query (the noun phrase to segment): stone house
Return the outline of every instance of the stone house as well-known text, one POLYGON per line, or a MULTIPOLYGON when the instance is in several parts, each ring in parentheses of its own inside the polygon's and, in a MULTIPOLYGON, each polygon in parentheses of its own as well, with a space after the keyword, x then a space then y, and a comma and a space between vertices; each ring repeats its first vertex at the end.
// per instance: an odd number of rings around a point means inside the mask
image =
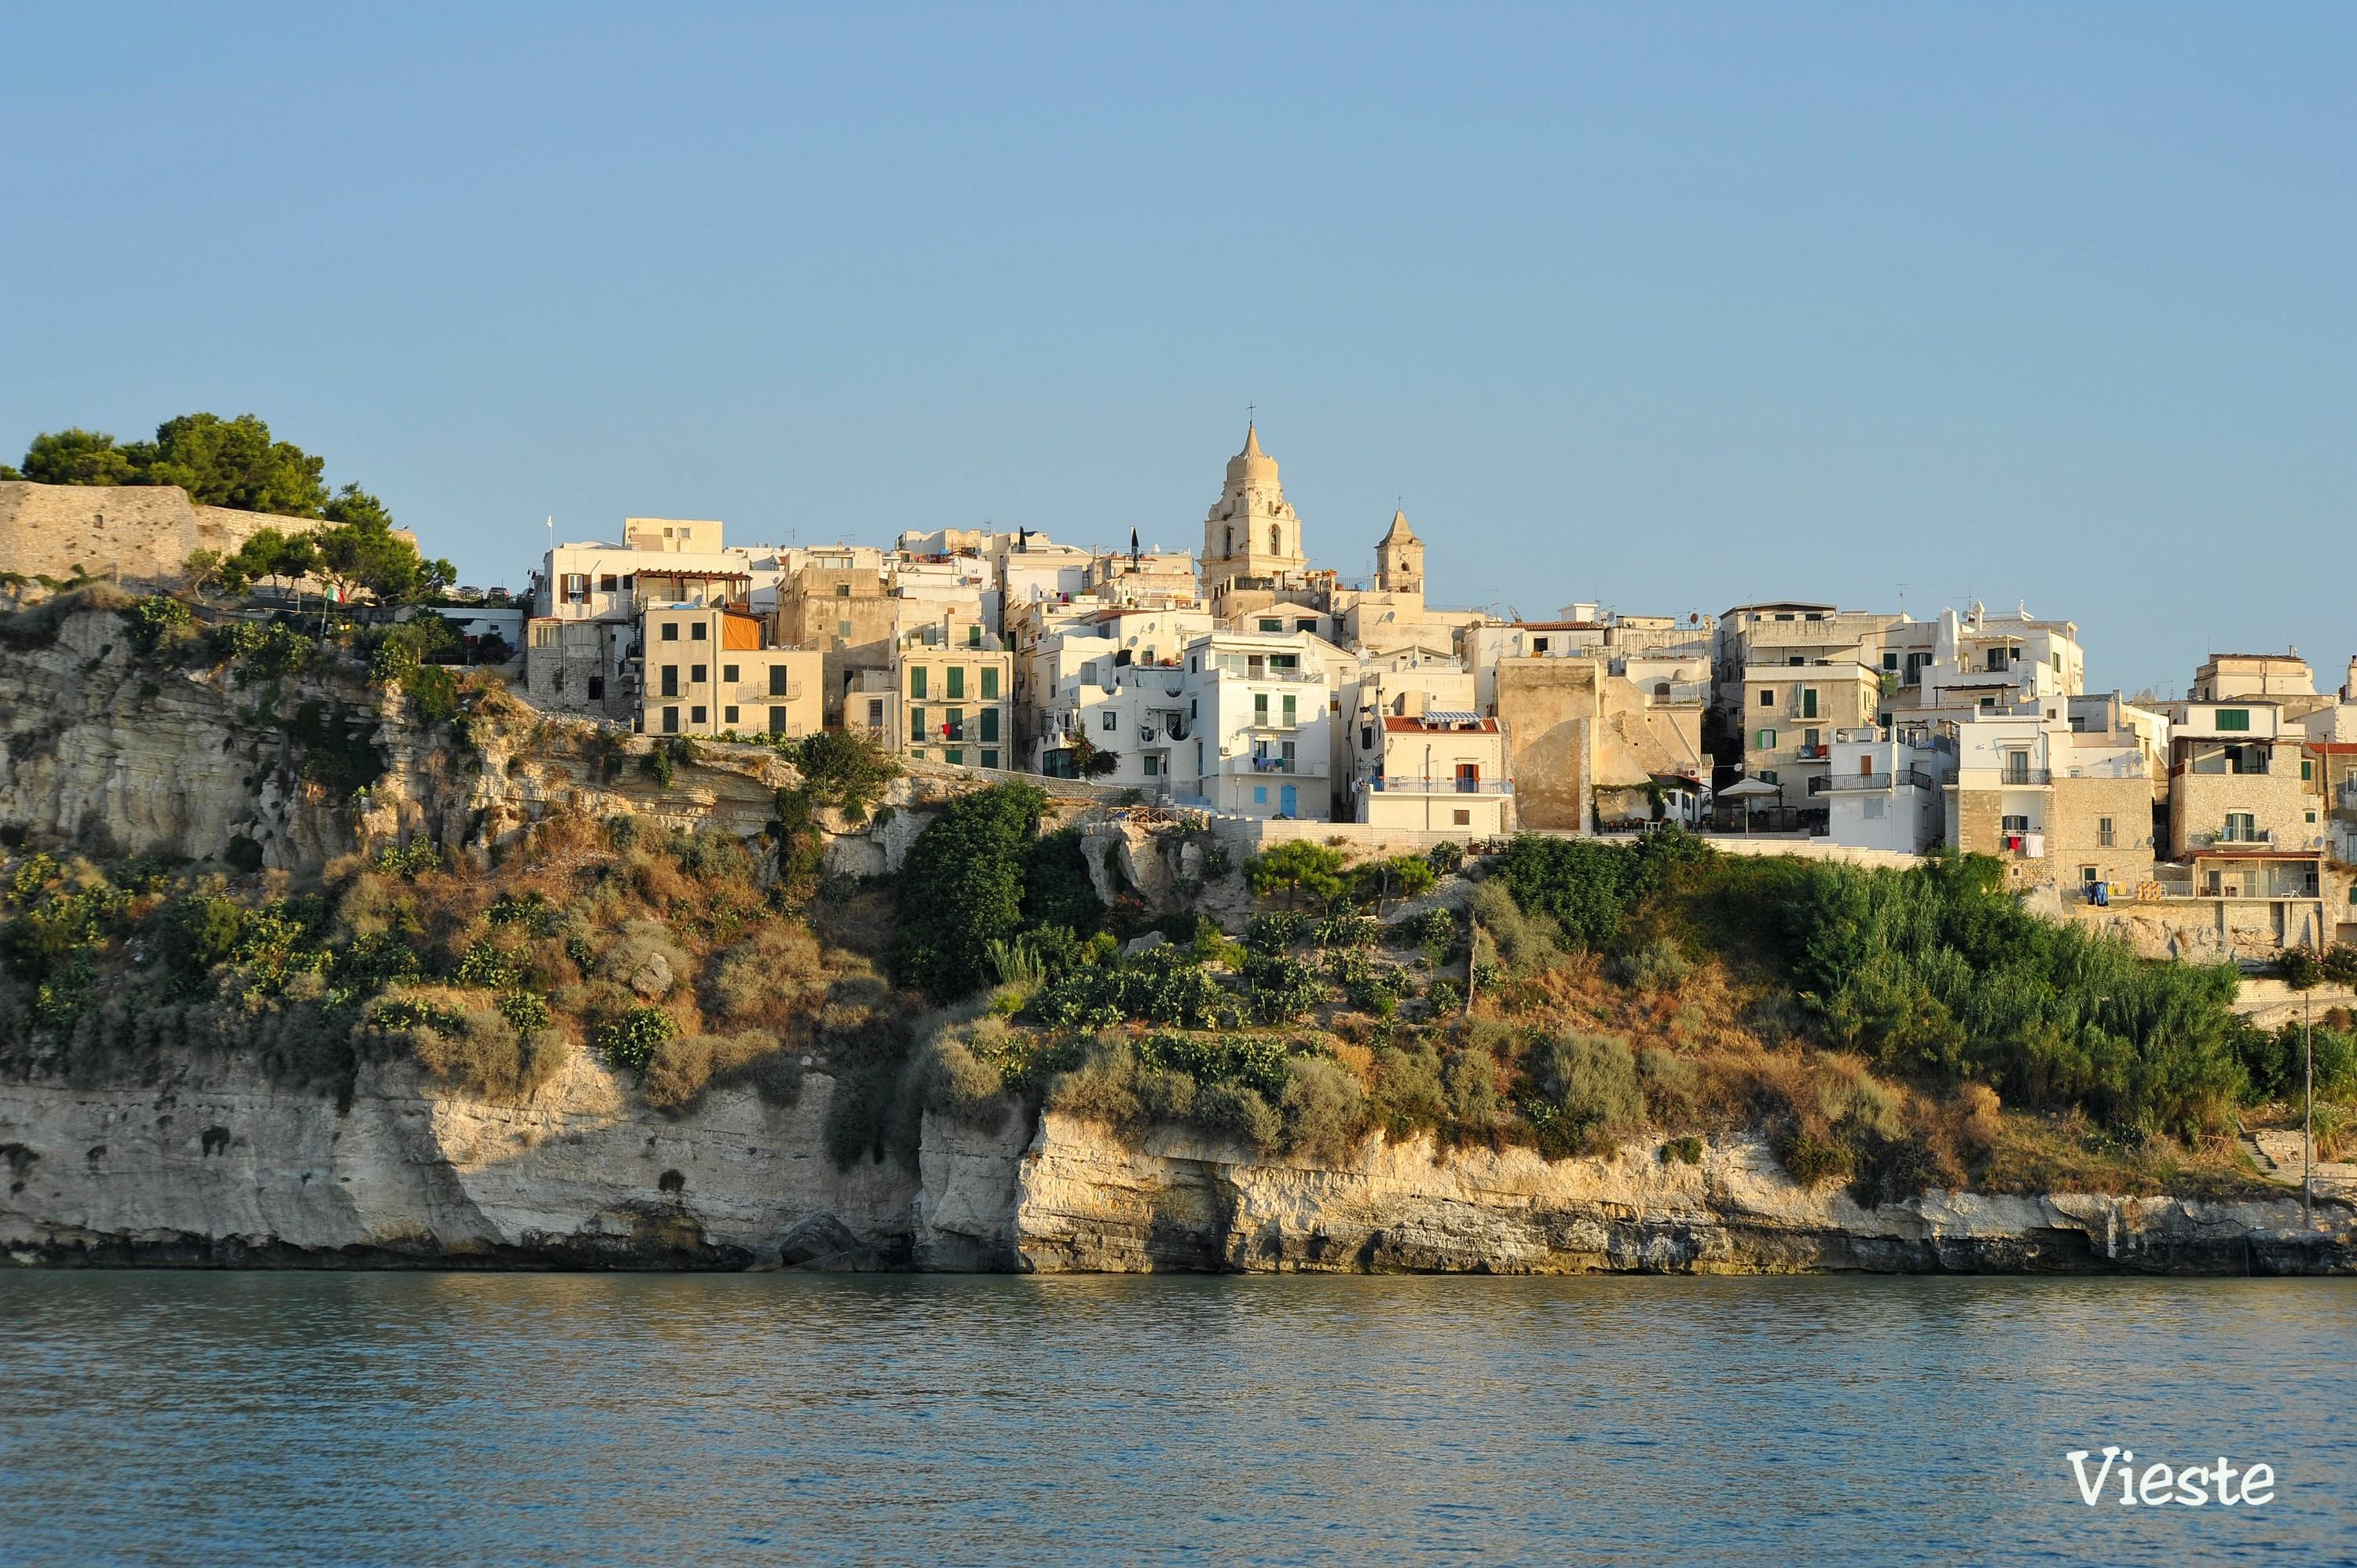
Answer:
MULTIPOLYGON (((885 745, 914 758, 989 768, 1007 768, 1012 760, 1011 660, 1001 639, 977 618, 947 614, 940 619, 905 629, 894 639, 888 665, 889 689, 899 699, 885 704, 885 745)), ((846 700, 875 701, 863 693, 855 699, 846 692, 846 700)))
POLYGON ((1458 709, 1386 714, 1380 718, 1378 764, 1354 780, 1355 821, 1400 831, 1462 832, 1469 837, 1498 837, 1514 831, 1512 784, 1508 777, 1506 740, 1498 719, 1458 709))
POLYGON ((1822 796, 1830 774, 1832 736, 1836 730, 1871 727, 1882 695, 1881 673, 1856 658, 1837 656, 1803 664, 1753 665, 1744 671, 1741 703, 1742 768, 1745 776, 1778 785, 1783 808, 1804 812, 1830 811, 1822 796))
POLYGON ((647 734, 713 736, 722 735, 798 736, 813 733, 823 725, 818 652, 779 648, 765 641, 765 618, 730 607, 681 603, 647 607, 641 624, 643 685, 636 727, 647 734))

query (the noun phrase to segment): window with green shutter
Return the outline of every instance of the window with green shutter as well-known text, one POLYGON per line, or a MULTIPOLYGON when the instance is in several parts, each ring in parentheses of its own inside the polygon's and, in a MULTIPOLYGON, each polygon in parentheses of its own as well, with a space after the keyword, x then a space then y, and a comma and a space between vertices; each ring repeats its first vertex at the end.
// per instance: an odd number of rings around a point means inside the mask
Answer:
POLYGON ((980 739, 985 742, 996 742, 999 738, 999 710, 994 706, 981 709, 979 716, 980 724, 980 739))
POLYGON ((994 666, 985 666, 980 672, 980 695, 985 700, 996 700, 999 694, 999 671, 994 666))
POLYGON ((1757 732, 1755 739, 1755 749, 1761 751, 1770 751, 1775 747, 1777 732, 1773 729, 1761 729, 1757 732))
POLYGON ((2249 710, 2221 708, 2214 711, 2214 723, 2216 730, 2246 732, 2251 728, 2249 710))
POLYGON ((963 666, 952 666, 946 671, 946 696, 952 699, 962 699, 964 695, 964 678, 965 671, 963 666))
POLYGON ((927 696, 927 668, 920 664, 912 664, 909 668, 909 695, 912 698, 920 699, 927 696))

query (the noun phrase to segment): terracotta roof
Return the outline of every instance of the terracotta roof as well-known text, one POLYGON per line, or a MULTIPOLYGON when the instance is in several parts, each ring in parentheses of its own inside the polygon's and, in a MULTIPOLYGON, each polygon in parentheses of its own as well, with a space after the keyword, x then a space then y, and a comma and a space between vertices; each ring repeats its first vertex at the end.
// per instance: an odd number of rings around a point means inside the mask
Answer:
POLYGON ((1384 728, 1391 733, 1478 733, 1493 734, 1498 732, 1498 721, 1494 718, 1478 718, 1469 723, 1450 724, 1428 715, 1421 716, 1384 715, 1384 728))

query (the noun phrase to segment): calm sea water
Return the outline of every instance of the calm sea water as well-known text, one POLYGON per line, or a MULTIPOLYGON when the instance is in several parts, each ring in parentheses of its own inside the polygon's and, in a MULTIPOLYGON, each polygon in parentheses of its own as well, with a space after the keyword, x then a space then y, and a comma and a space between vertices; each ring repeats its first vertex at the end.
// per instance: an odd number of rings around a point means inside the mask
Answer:
POLYGON ((1026 1278, 0 1273, 0 1557, 11 1562, 494 1562, 1566 1561, 2345 1560, 2357 1547, 2357 1282, 1898 1280, 1026 1278), (2278 1498, 2261 1509, 2084 1507, 2061 1456, 2114 1442, 2165 1462, 2271 1463, 2278 1498))

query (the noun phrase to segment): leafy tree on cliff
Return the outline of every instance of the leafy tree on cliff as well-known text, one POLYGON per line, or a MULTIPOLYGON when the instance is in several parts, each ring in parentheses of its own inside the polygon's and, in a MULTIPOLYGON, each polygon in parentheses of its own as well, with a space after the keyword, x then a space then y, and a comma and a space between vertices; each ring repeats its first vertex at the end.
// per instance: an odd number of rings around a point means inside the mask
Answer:
POLYGON ((1343 857, 1338 850, 1305 840, 1290 840, 1248 860, 1244 868, 1248 886, 1254 897, 1267 897, 1282 889, 1293 902, 1304 892, 1327 903, 1341 895, 1343 857))
POLYGON ((109 486, 137 482, 130 456, 109 434, 71 427, 60 432, 39 434, 32 442, 23 460, 23 477, 36 482, 62 485, 109 486))
POLYGON ((310 535, 317 559, 315 574, 350 597, 363 590, 382 604, 408 603, 430 596, 448 585, 454 571, 447 561, 423 559, 414 544, 392 532, 390 515, 376 499, 349 485, 328 505, 328 516, 342 525, 310 535))
POLYGON ((899 889, 899 932, 891 959, 899 983, 922 990, 935 1001, 948 1001, 980 990, 996 979, 988 951, 991 941, 1009 940, 1020 931, 1028 853, 1036 837, 1047 797, 1035 787, 1010 782, 952 800, 912 845, 901 874, 899 889))
POLYGON ((372 516, 391 524, 381 503, 351 485, 332 496, 322 477, 325 460, 274 437, 266 423, 250 413, 228 420, 206 412, 176 417, 158 426, 154 440, 119 444, 111 434, 72 427, 35 436, 22 463, 22 477, 38 482, 89 486, 179 485, 198 502, 241 510, 351 521, 372 516))
POLYGON ((196 413, 169 420, 158 427, 155 442, 135 444, 126 450, 145 483, 179 485, 198 502, 241 510, 309 517, 322 516, 330 496, 322 478, 325 462, 289 443, 274 440, 266 424, 252 413, 227 421, 210 413, 196 413))

